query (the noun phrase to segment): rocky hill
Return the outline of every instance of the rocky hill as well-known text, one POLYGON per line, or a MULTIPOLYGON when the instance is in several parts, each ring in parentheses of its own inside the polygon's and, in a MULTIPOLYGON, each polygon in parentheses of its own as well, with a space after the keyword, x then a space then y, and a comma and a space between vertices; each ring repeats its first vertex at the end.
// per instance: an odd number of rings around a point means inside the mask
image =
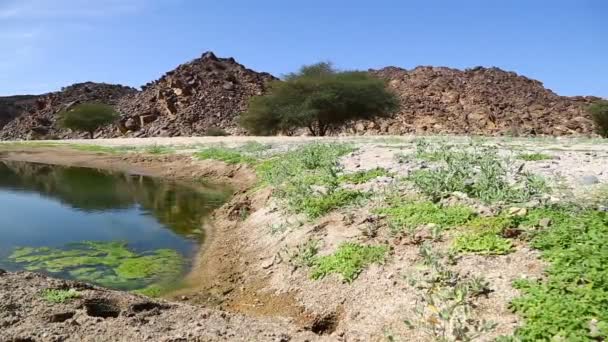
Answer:
POLYGON ((358 122, 349 127, 345 132, 370 134, 439 133, 498 135, 504 134, 523 135, 554 135, 587 134, 593 132, 593 123, 585 111, 585 107, 600 98, 592 97, 568 97, 560 96, 545 88, 541 82, 499 69, 478 67, 464 71, 445 67, 430 67, 424 66, 409 70, 393 67, 369 71, 373 74, 387 80, 390 87, 399 95, 401 108, 395 118, 376 122, 358 122))
POLYGON ((179 66, 159 79, 144 86, 142 91, 122 99, 117 107, 123 115, 119 125, 119 131, 109 132, 105 135, 115 136, 125 134, 138 137, 159 136, 181 136, 204 135, 209 128, 219 128, 234 134, 244 133, 238 126, 236 119, 240 113, 246 110, 249 99, 254 96, 263 94, 269 81, 276 79, 268 73, 259 73, 246 68, 231 58, 219 58, 209 51, 200 58, 179 66))
MULTIPOLYGON (((97 101, 113 105, 122 114, 118 123, 98 130, 95 137, 115 137, 188 136, 205 135, 210 128, 222 129, 231 134, 246 134, 237 124, 238 115, 244 111, 250 98, 264 93, 269 82, 277 79, 268 73, 259 73, 248 69, 231 58, 219 58, 209 51, 199 58, 179 66, 157 80, 143 86, 141 91, 118 85, 90 83, 75 84, 57 92, 35 98, 25 97, 26 105, 15 106, 15 98, 8 106, 0 100, 0 139, 74 138, 84 135, 57 128, 55 124, 55 114, 78 103, 97 101), (2 128, 7 119, 11 121, 2 128)), ((589 134, 593 133, 593 124, 584 108, 599 98, 592 97, 563 97, 543 87, 541 82, 499 69, 478 67, 465 70, 425 66, 409 70, 393 67, 370 71, 373 75, 385 79, 400 98, 401 108, 395 117, 374 122, 356 122, 349 124, 334 134, 402 134, 406 133, 429 134, 441 133, 495 135, 556 135, 589 134)))
POLYGON ((29 108, 33 108, 35 105, 35 100, 38 96, 28 95, 20 95, 14 96, 0 97, 0 129, 7 123, 22 113, 27 112, 29 108))
POLYGON ((4 126, 0 131, 0 139, 5 140, 34 139, 72 138, 81 137, 83 134, 67 131, 56 126, 56 114, 73 106, 79 103, 90 102, 99 102, 111 105, 116 105, 120 99, 129 94, 136 93, 135 89, 123 86, 100 83, 87 82, 72 85, 64 88, 60 91, 39 96, 34 101, 35 105, 31 107, 23 113, 16 117, 4 126))

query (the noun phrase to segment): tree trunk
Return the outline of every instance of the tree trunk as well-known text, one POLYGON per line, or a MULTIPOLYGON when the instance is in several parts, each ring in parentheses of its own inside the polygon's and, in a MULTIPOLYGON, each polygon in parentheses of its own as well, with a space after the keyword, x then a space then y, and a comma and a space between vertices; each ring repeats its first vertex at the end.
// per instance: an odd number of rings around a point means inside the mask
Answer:
POLYGON ((90 139, 94 139, 94 131, 89 131, 88 134, 89 132, 89 137, 90 139))

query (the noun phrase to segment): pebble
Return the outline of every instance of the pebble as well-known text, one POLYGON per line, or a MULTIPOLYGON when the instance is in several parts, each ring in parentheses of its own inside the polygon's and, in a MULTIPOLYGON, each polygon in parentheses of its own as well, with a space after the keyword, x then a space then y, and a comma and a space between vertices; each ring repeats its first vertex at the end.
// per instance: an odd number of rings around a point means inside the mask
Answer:
POLYGON ((596 176, 592 175, 586 175, 581 177, 580 176, 579 182, 583 185, 592 185, 600 183, 599 179, 596 176))

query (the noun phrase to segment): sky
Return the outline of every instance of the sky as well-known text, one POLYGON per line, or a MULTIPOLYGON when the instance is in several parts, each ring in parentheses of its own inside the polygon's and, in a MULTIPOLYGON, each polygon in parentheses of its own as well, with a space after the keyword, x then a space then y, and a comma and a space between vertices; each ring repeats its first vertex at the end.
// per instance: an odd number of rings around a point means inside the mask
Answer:
POLYGON ((456 67, 495 66, 539 80, 547 87, 561 95, 592 95, 608 97, 608 0, 602 0, 344 0, 308 0, 304 1, 264 0, 0 0, 0 95, 49 92, 76 82, 92 81, 121 84, 138 87, 161 76, 178 65, 198 57, 208 49, 221 57, 232 57, 249 68, 280 76, 298 69, 301 65, 331 60, 338 68, 353 70, 397 66, 409 69, 422 65, 456 67))

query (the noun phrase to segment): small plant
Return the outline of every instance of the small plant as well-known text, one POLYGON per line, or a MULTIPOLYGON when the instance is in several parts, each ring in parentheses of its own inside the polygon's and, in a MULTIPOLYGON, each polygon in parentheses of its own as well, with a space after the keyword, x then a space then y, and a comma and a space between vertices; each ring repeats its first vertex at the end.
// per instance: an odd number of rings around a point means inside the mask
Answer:
POLYGON ((80 293, 74 289, 65 290, 57 289, 47 289, 42 292, 42 296, 44 300, 50 303, 65 303, 77 298, 81 297, 80 293))
POLYGON ((339 179, 340 182, 350 183, 357 184, 362 184, 379 177, 390 176, 392 174, 385 169, 380 167, 365 171, 360 171, 353 173, 345 174, 340 176, 339 179))
POLYGON ((338 273, 342 275, 344 281, 349 283, 355 280, 363 270, 367 266, 374 263, 383 263, 385 259, 387 251, 387 246, 365 246, 354 243, 343 243, 334 254, 320 257, 314 262, 311 278, 316 279, 320 279, 331 273, 338 273))
POLYGON ((104 104, 96 103, 86 103, 77 105, 72 108, 57 114, 59 123, 62 127, 74 130, 86 132, 88 133, 90 138, 93 139, 95 130, 104 125, 109 124, 118 119, 119 115, 112 107, 104 104))
POLYGON ((257 153, 265 151, 271 148, 272 146, 268 144, 263 144, 258 142, 252 141, 253 142, 248 142, 244 145, 239 148, 241 151, 249 153, 257 153))
POLYGON ((322 194, 310 196, 301 199, 301 202, 292 204, 292 207, 298 211, 305 214, 312 219, 320 217, 333 210, 339 208, 355 203, 367 197, 365 193, 359 191, 343 189, 337 189, 326 194, 322 194))
POLYGON ((207 129, 204 134, 206 136, 228 136, 229 134, 224 130, 220 128, 215 127, 211 127, 207 129))
POLYGON ((289 262, 293 265, 297 267, 312 267, 315 263, 317 259, 317 255, 319 251, 319 240, 310 240, 307 242, 297 247, 297 249, 289 255, 289 262))
POLYGON ((145 152, 151 154, 166 154, 173 153, 174 149, 170 147, 158 145, 153 145, 145 148, 145 152))
POLYGON ((228 164, 250 164, 256 161, 253 157, 247 156, 235 150, 227 148, 217 147, 211 147, 198 151, 200 152, 195 153, 195 157, 202 160, 210 159, 222 161, 228 164))
POLYGON ((452 249, 457 252, 462 253, 466 253, 494 255, 507 254, 512 251, 513 245, 511 241, 500 236, 505 230, 516 225, 514 218, 505 216, 499 216, 495 217, 479 217, 473 220, 466 225, 467 227, 464 232, 458 235, 453 242, 452 249))
POLYGON ((549 160, 554 158, 550 155, 545 154, 541 153, 523 153, 518 155, 517 154, 517 159, 528 161, 536 161, 549 160))
POLYGON ((594 104, 589 107, 588 111, 592 118, 595 124, 596 128, 596 132, 601 136, 608 139, 608 100, 601 100, 594 104))

